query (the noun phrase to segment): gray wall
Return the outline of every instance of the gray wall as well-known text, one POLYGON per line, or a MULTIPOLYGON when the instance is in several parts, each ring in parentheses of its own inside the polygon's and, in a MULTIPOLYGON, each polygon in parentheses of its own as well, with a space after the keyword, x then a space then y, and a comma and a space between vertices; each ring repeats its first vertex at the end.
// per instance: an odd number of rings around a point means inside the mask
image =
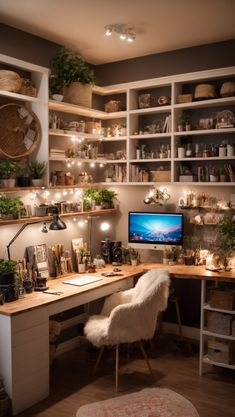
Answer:
POLYGON ((140 80, 178 74, 190 72, 231 66, 235 65, 235 39, 229 41, 189 48, 136 58, 125 61, 116 62, 97 66, 96 69, 97 78, 101 85, 109 85, 113 84, 140 80))

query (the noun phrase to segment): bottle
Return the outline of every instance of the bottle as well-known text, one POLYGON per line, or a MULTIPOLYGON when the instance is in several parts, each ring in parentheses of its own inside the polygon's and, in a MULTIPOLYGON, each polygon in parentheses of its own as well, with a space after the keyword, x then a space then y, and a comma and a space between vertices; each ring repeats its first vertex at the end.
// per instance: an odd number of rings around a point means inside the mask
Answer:
POLYGON ((192 155, 192 146, 189 142, 189 144, 187 144, 186 151, 186 157, 191 157, 192 155))
POLYGON ((136 148, 136 159, 140 159, 140 148, 136 148))

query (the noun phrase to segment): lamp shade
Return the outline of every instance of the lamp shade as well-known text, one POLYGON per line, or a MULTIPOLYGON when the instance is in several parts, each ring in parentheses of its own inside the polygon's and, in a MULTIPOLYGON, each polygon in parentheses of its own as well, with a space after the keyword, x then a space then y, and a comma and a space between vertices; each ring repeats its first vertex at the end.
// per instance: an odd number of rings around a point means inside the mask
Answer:
POLYGON ((56 230, 54 231, 63 230, 67 228, 67 227, 65 223, 61 220, 58 214, 59 213, 53 213, 53 218, 51 223, 49 227, 50 230, 56 230))

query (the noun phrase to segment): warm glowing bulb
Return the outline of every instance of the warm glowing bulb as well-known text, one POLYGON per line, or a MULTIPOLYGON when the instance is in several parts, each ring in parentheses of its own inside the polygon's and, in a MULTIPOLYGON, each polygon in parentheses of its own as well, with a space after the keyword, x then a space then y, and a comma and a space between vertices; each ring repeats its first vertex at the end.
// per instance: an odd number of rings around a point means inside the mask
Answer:
POLYGON ((110 224, 106 222, 103 222, 100 227, 100 228, 102 231, 106 231, 110 229, 110 224))

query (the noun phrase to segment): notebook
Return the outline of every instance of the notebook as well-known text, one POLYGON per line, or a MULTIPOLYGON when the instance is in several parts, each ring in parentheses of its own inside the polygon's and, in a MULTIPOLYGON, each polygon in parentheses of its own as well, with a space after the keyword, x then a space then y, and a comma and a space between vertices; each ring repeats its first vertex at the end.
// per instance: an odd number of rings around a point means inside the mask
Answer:
POLYGON ((81 286, 92 283, 97 281, 102 280, 102 277, 86 275, 82 276, 79 276, 72 279, 70 279, 63 281, 63 283, 68 284, 79 286, 81 286))

